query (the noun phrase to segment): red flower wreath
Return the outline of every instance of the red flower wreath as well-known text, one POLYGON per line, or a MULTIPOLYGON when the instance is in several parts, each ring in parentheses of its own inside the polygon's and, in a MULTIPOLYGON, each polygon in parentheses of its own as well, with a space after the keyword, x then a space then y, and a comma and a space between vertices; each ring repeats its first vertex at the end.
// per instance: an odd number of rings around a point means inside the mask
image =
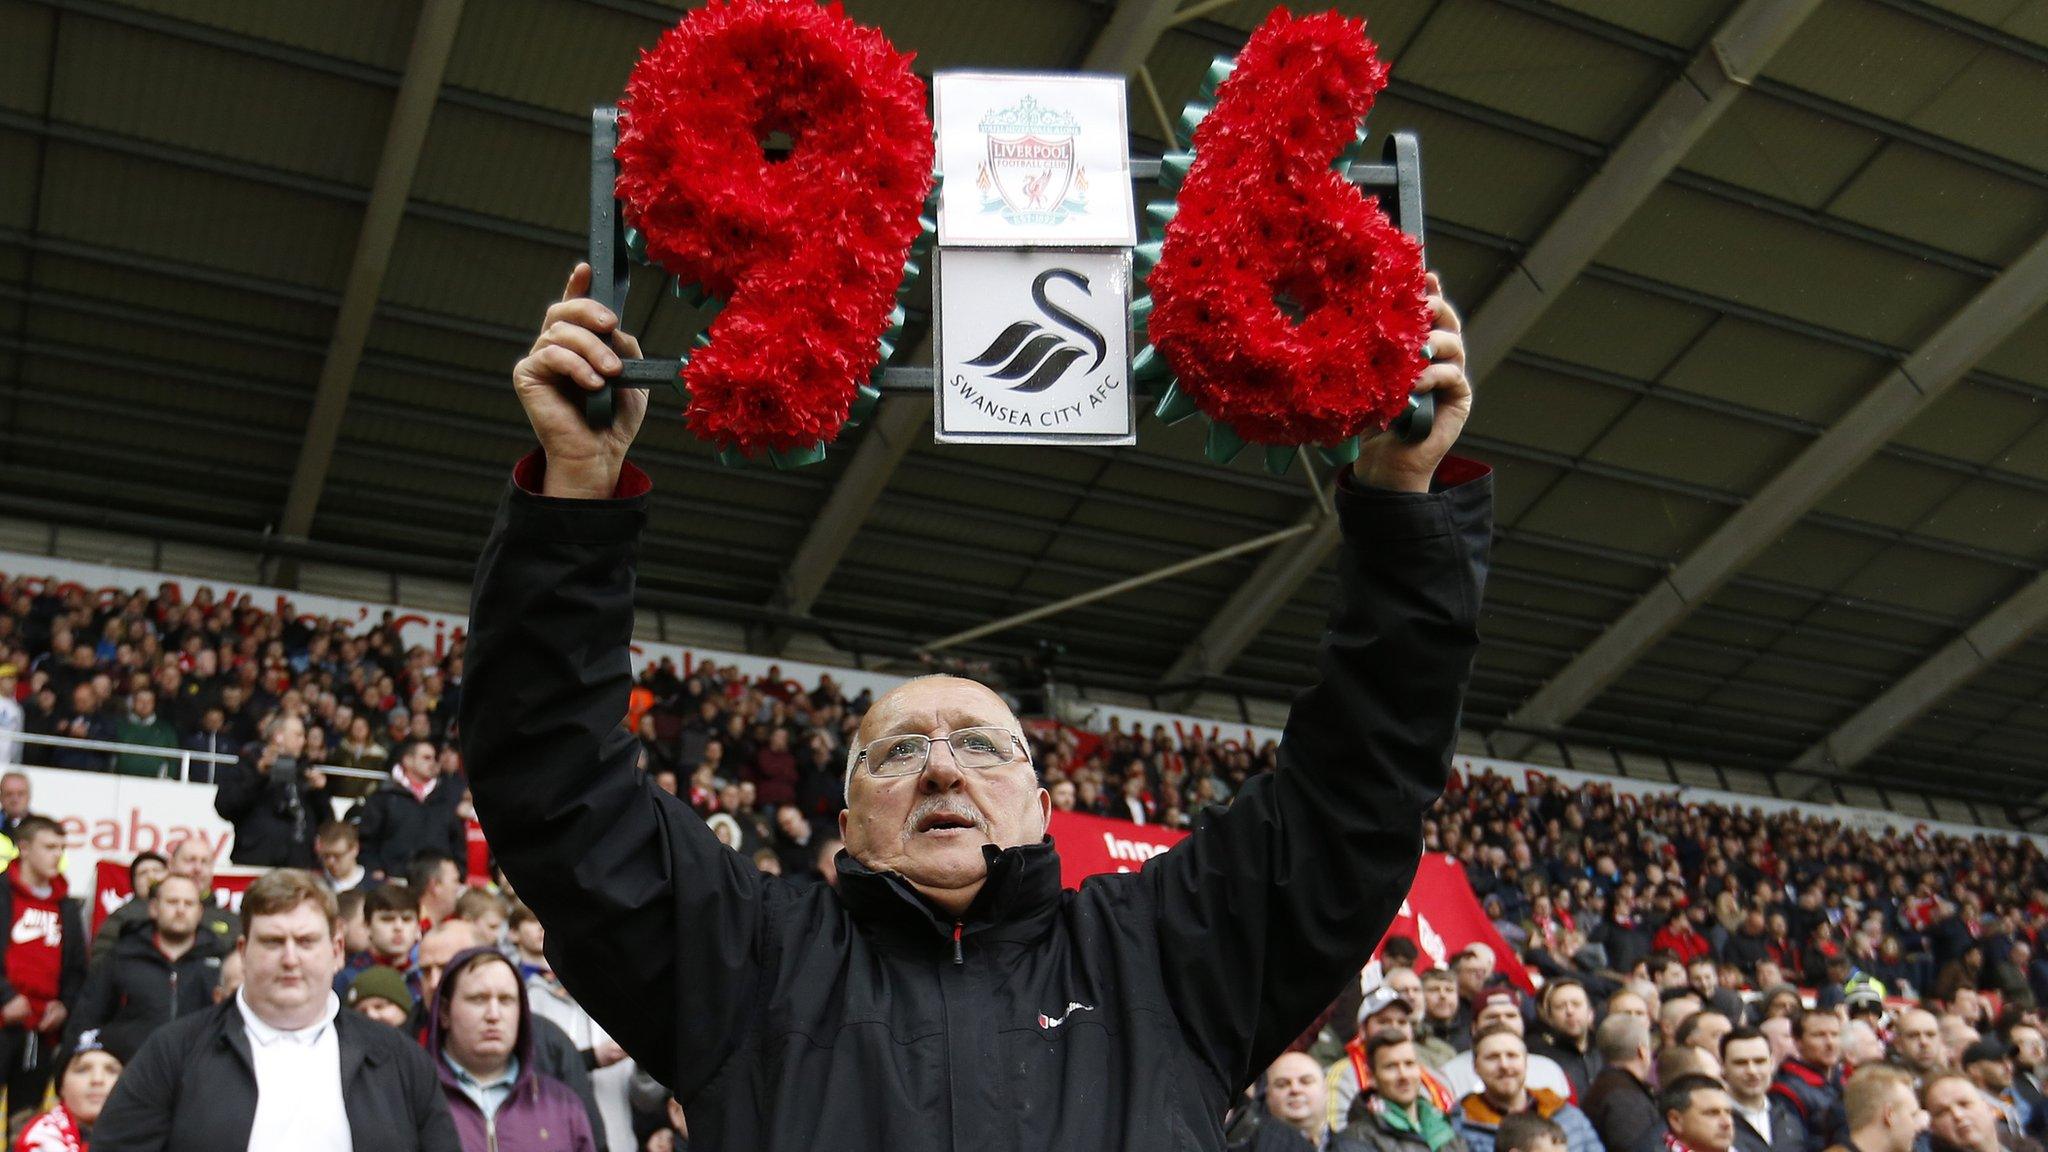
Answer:
POLYGON ((1249 41, 1193 138, 1195 158, 1179 193, 1177 212, 1147 286, 1154 298, 1148 336, 1179 378, 1178 387, 1216 422, 1229 424, 1246 440, 1272 445, 1331 444, 1383 427, 1403 411, 1407 395, 1425 365, 1421 350, 1430 327, 1420 247, 1331 167, 1387 80, 1362 21, 1328 13, 1299 19, 1277 9, 1249 41))
POLYGON ((822 7, 810 0, 733 0, 696 9, 642 56, 629 78, 621 108, 617 190, 627 220, 644 235, 649 260, 728 303, 684 371, 689 423, 699 437, 749 453, 810 448, 837 435, 858 389, 872 376, 931 176, 934 149, 922 83, 879 31, 854 24, 836 3, 822 7), (771 162, 762 142, 777 132, 793 141, 787 158, 771 162))

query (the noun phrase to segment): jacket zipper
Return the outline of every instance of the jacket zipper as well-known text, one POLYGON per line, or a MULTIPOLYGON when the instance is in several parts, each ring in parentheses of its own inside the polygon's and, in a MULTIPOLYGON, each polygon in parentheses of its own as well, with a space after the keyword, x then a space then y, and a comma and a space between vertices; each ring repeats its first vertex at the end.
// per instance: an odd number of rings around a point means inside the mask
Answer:
POLYGON ((956 920, 951 937, 952 943, 952 960, 955 965, 960 965, 964 963, 962 940, 964 933, 964 923, 956 920))
POLYGON ((174 1021, 178 1014, 178 990, 179 974, 175 968, 170 971, 171 1017, 174 1021))
POLYGON ((497 1152, 497 1146, 494 1116, 489 1115, 485 1117, 486 1122, 487 1152, 497 1152))

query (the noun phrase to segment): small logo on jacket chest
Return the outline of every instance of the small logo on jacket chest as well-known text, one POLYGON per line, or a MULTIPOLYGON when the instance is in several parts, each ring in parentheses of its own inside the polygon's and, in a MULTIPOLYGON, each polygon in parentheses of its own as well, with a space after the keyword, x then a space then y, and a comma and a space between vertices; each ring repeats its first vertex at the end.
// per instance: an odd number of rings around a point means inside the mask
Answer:
POLYGON ((1038 1017, 1038 1024, 1042 1030, 1050 1031, 1059 1028, 1076 1012, 1095 1010, 1093 1006, 1075 1002, 1069 1002, 1064 1012, 1059 1017, 1052 1017, 1042 1013, 1038 1017))

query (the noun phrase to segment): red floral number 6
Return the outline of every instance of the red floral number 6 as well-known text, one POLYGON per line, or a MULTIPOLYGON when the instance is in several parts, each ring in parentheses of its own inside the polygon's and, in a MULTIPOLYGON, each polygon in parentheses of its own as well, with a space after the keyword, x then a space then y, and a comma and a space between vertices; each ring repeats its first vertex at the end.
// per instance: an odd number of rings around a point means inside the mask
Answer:
POLYGON ((1193 136, 1194 152, 1157 265, 1146 280, 1153 299, 1148 338, 1176 375, 1182 396, 1244 440, 1271 445, 1334 444, 1383 427, 1402 412, 1409 390, 1425 365, 1421 350, 1430 326, 1420 248, 1332 167, 1388 78, 1361 21, 1328 14, 1297 19, 1278 9, 1252 37, 1193 136))

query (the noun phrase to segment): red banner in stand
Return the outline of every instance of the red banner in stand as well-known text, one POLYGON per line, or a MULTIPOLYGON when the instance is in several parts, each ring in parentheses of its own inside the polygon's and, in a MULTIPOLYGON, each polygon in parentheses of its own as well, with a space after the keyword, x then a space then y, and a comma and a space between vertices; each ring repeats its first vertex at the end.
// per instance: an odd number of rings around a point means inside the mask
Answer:
MULTIPOLYGON (((1497 972, 1528 993, 1535 990, 1528 972, 1485 915, 1456 859, 1444 854, 1426 854, 1422 860, 1414 883, 1386 937, 1409 937, 1429 963, 1425 967, 1445 965, 1470 943, 1483 943, 1494 951, 1497 972)), ((1084 878, 1095 874, 1139 871, 1146 860, 1169 849, 1188 835, 1185 831, 1075 813, 1054 811, 1049 829, 1061 857, 1063 886, 1077 889, 1084 878)))
MULTIPOLYGON (((132 893, 127 865, 101 859, 96 866, 94 891, 90 917, 92 932, 96 935, 107 916, 129 900, 132 893)), ((239 912, 242 895, 257 874, 245 875, 216 874, 214 881, 216 897, 227 910, 239 912)))

